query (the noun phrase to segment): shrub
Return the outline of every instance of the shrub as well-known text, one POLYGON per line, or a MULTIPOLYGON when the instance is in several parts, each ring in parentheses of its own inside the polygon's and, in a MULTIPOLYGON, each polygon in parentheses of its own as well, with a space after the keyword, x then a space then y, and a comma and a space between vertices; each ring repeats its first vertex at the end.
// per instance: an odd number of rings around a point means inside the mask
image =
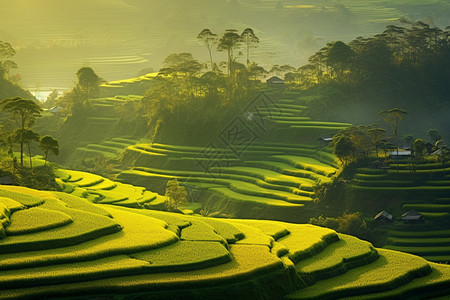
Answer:
POLYGON ((165 194, 166 198, 166 205, 169 211, 174 211, 178 210, 178 206, 183 203, 187 202, 187 192, 184 186, 180 186, 176 178, 173 179, 168 181, 165 194))

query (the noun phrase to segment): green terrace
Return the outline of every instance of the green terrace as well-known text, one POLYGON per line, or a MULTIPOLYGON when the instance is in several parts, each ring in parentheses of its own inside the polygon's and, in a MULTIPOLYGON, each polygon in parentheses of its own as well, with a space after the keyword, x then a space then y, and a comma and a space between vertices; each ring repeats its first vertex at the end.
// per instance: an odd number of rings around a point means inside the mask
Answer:
MULTIPOLYGON (((241 156, 237 157, 230 148, 206 148, 190 146, 179 146, 154 143, 152 144, 140 144, 128 147, 121 156, 121 163, 129 168, 117 174, 117 180, 125 183, 143 186, 161 194, 165 192, 165 185, 169 179, 176 178, 190 190, 204 191, 201 201, 205 206, 210 206, 220 209, 221 203, 229 203, 232 208, 231 214, 240 213, 236 205, 245 205, 250 208, 252 203, 256 204, 248 212, 247 217, 254 216, 259 209, 268 213, 271 206, 280 209, 294 207, 299 210, 314 200, 314 188, 317 184, 329 182, 337 171, 338 163, 335 157, 330 153, 313 145, 278 144, 274 143, 262 144, 255 143, 242 150, 241 156)), ((294 213, 289 213, 290 217, 294 217, 294 213)))
POLYGON ((65 164, 69 166, 74 165, 78 165, 82 161, 91 158, 95 158, 99 157, 109 159, 114 159, 118 157, 128 146, 135 145, 141 141, 127 137, 115 137, 110 139, 105 140, 99 143, 90 143, 76 148, 68 158, 66 159, 65 164))
MULTIPOLYGON (((450 267, 429 262, 419 257, 394 251, 374 248, 370 243, 328 229, 306 224, 295 224, 273 221, 237 219, 218 219, 141 209, 127 208, 119 205, 97 204, 67 193, 39 191, 21 187, 0 186, 0 218, 1 222, 0 249, 2 256, 0 263, 0 298, 20 299, 33 297, 48 298, 61 298, 81 294, 85 297, 119 297, 171 298, 183 291, 183 297, 191 298, 218 295, 223 297, 251 298, 258 294, 285 299, 304 299, 338 297, 376 298, 394 296, 402 298, 417 294, 423 297, 447 295, 449 291, 450 267)), ((101 184, 108 190, 115 190, 99 180, 73 171, 61 170, 61 177, 68 182, 78 183, 86 188, 101 184)))
MULTIPOLYGON (((450 174, 449 164, 435 163, 416 163, 401 161, 397 165, 396 161, 390 161, 387 168, 382 169, 360 168, 351 183, 351 188, 357 192, 371 191, 386 199, 396 199, 397 204, 403 209, 399 213, 397 222, 389 228, 384 248, 420 255, 429 260, 437 262, 448 262, 450 257, 450 233, 447 229, 450 222, 450 200, 448 196, 450 192, 450 182, 447 178, 450 174), (422 215, 423 221, 419 224, 402 224, 401 214, 414 209, 422 215)), ((385 207, 380 209, 389 209, 385 207)))

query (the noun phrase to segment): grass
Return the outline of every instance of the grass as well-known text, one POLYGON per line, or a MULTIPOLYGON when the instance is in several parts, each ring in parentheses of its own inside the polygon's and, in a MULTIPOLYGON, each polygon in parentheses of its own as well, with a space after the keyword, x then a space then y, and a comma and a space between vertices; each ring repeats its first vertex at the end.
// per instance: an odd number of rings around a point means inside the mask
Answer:
POLYGON ((240 202, 250 202, 257 203, 261 205, 266 205, 278 207, 303 207, 305 204, 295 204, 280 200, 254 196, 240 194, 226 188, 212 188, 208 189, 211 190, 222 195, 226 197, 230 200, 240 202))
POLYGON ((223 244, 216 242, 186 241, 180 241, 166 247, 144 252, 134 253, 130 255, 133 258, 151 263, 150 269, 155 272, 169 272, 188 271, 207 268, 217 265, 224 264, 232 261, 231 255, 223 244))
POLYGON ((417 210, 421 212, 450 212, 450 204, 436 204, 432 203, 434 204, 405 204, 404 203, 403 208, 408 209, 413 209, 417 210))
MULTIPOLYGON (((215 219, 140 209, 133 209, 108 205, 95 205, 84 199, 75 200, 75 196, 56 192, 40 194, 46 199, 39 207, 19 210, 12 215, 33 210, 50 210, 71 216, 73 222, 62 227, 35 233, 9 237, 0 240, 1 259, 0 264, 0 297, 24 298, 29 297, 64 297, 77 295, 90 296, 139 294, 150 298, 157 295, 169 298, 183 290, 183 296, 195 295, 207 297, 208 293, 223 296, 227 294, 248 298, 252 296, 281 297, 290 289, 314 284, 288 296, 293 298, 325 297, 350 296, 393 289, 409 282, 414 278, 434 276, 436 284, 444 285, 446 281, 426 261, 414 256, 379 249, 381 255, 378 261, 375 249, 368 243, 349 236, 337 234, 332 230, 307 224, 290 224, 276 221, 215 219), (89 238, 71 244, 64 240, 71 234, 78 234, 85 228, 95 229, 95 219, 112 222, 121 230, 109 233, 101 231, 96 237, 88 233, 89 238), (7 243, 25 237, 31 244, 5 248, 7 243), (61 236, 56 240, 44 239, 44 232, 48 237, 61 236), (60 235, 63 228, 72 228, 64 235, 60 235)), ((123 186, 123 192, 132 190, 131 186, 123 186)), ((429 289, 428 283, 424 283, 419 289, 429 289)), ((434 255, 443 258, 447 256, 434 255)))
POLYGON ((298 291, 287 296, 286 299, 307 299, 323 297, 338 298, 346 297, 368 293, 383 292, 387 290, 391 290, 409 282, 414 279, 430 274, 432 271, 428 263, 423 259, 412 255, 381 249, 379 249, 380 258, 369 265, 351 270, 337 277, 324 280, 317 282, 312 286, 298 291))
POLYGON ((315 280, 318 280, 339 275, 346 272, 350 269, 367 264, 374 261, 378 258, 377 252, 369 242, 364 242, 354 237, 346 235, 340 234, 340 240, 329 245, 323 251, 312 257, 302 260, 294 266, 300 275, 308 275, 313 276, 315 280))
POLYGON ((419 246, 405 246, 386 245, 384 248, 392 250, 410 253, 417 255, 424 256, 448 255, 450 251, 450 246, 427 246, 423 245, 419 246))
POLYGON ((244 238, 244 234, 230 222, 226 222, 213 218, 201 218, 201 220, 212 227, 217 234, 221 236, 230 244, 236 243, 237 241, 242 239, 244 238))
POLYGON ((296 156, 288 155, 283 155, 279 156, 275 156, 270 159, 277 161, 284 162, 296 168, 303 169, 328 177, 336 173, 337 169, 334 167, 320 162, 313 158, 307 157, 296 156))
POLYGON ((11 186, 0 185, 0 197, 4 197, 12 199, 22 205, 29 207, 37 206, 42 204, 45 202, 45 198, 54 198, 54 196, 47 192, 43 192, 26 188, 21 187, 11 186))
POLYGON ((291 234, 279 239, 278 242, 286 246, 289 250, 289 259, 295 263, 301 260, 314 255, 323 250, 326 246, 339 240, 339 238, 335 231, 328 229, 307 224, 285 224, 291 234))
POLYGON ((21 269, 4 271, 0 272, 0 288, 13 288, 18 287, 23 288, 29 285, 33 286, 49 284, 49 282, 53 283, 85 281, 91 279, 106 278, 121 275, 132 275, 145 272, 150 263, 140 260, 132 259, 125 255, 120 256, 114 256, 96 260, 83 262, 71 263, 69 268, 67 265, 60 265, 41 267, 30 272, 24 272, 21 269))
POLYGON ((228 222, 235 223, 233 224, 238 223, 250 226, 258 229, 266 235, 271 236, 274 240, 278 240, 283 237, 289 235, 289 231, 285 225, 281 222, 272 221, 252 220, 245 220, 233 219, 228 221, 228 222))
POLYGON ((83 282, 79 282, 31 287, 27 289, 20 288, 0 292, 4 295, 17 298, 30 297, 41 297, 45 295, 57 295, 61 296, 66 295, 81 294, 85 295, 92 291, 98 291, 108 294, 117 294, 156 291, 169 291, 184 288, 194 289, 198 287, 215 287, 219 286, 223 283, 230 284, 255 280, 260 277, 264 277, 270 274, 283 271, 284 266, 280 259, 270 253, 267 248, 263 246, 247 245, 234 245, 230 247, 230 252, 234 258, 232 262, 204 269, 185 272, 175 272, 147 274, 122 277, 115 277, 104 279, 95 279, 83 282))
POLYGON ((0 262, 0 270, 4 270, 22 267, 34 267, 96 259, 110 256, 150 250, 166 246, 179 241, 178 237, 171 231, 167 229, 167 223, 162 220, 130 212, 128 209, 116 209, 105 206, 109 213, 114 216, 114 220, 121 225, 122 230, 118 232, 98 237, 98 238, 76 245, 42 250, 34 249, 17 251, 16 253, 2 254, 2 259, 0 262))
POLYGON ((26 207, 22 204, 12 199, 5 197, 0 197, 0 204, 1 204, 10 212, 14 212, 25 208, 26 207))
POLYGON ((74 182, 75 185, 81 187, 89 187, 97 185, 103 182, 104 178, 98 175, 93 174, 85 172, 69 170, 62 170, 71 176, 71 179, 68 181, 73 183, 72 179, 75 178, 81 178, 80 180, 76 180, 76 182, 74 182))
POLYGON ((225 245, 227 244, 225 239, 221 236, 216 233, 213 227, 201 221, 197 221, 191 220, 191 225, 181 230, 181 235, 179 239, 189 241, 208 241, 219 242, 225 245))
MULTIPOLYGON (((67 208, 56 203, 50 203, 53 201, 46 200, 46 205, 41 205, 41 207, 55 210, 69 215, 74 221, 65 226, 45 231, 37 232, 30 234, 11 236, 7 239, 0 240, 0 253, 4 254, 19 251, 26 251, 47 249, 51 248, 68 246, 77 244, 103 236, 103 235, 117 232, 121 230, 120 226, 110 218, 78 210, 67 208)), ((57 199, 52 202, 57 202, 57 199)))
POLYGON ((329 181, 330 178, 312 171, 296 168, 288 164, 280 162, 272 161, 246 161, 245 164, 252 167, 256 167, 268 169, 282 174, 291 176, 307 178, 313 180, 317 182, 322 182, 329 181))
POLYGON ((390 230, 389 232, 389 236, 397 237, 412 238, 444 238, 450 236, 450 229, 443 229, 445 230, 440 230, 420 231, 402 231, 390 230))
POLYGON ((17 211, 11 215, 10 220, 11 220, 10 225, 6 228, 6 232, 8 236, 27 234, 34 233, 64 226, 68 224, 73 222, 73 219, 68 215, 64 213, 52 210, 44 209, 37 207, 31 208, 17 211))
POLYGON ((106 210, 99 206, 94 205, 89 201, 83 198, 78 197, 73 195, 62 192, 53 192, 54 195, 60 200, 65 203, 67 207, 92 213, 102 215, 108 217, 112 217, 110 213, 106 210))
POLYGON ((254 177, 269 183, 290 186, 298 188, 307 187, 312 187, 315 183, 314 181, 309 179, 296 177, 288 175, 284 175, 273 171, 264 169, 249 167, 238 167, 220 168, 212 168, 212 171, 215 171, 234 174, 254 177))
POLYGON ((449 254, 450 252, 450 237, 446 237, 438 238, 434 237, 430 238, 406 238, 388 237, 386 242, 390 245, 407 246, 431 246, 435 245, 444 246, 444 245, 449 246, 449 254))
POLYGON ((263 233, 260 229, 237 222, 233 224, 243 233, 244 237, 244 238, 236 242, 238 244, 255 245, 259 245, 266 246, 270 249, 274 240, 273 238, 263 233))
POLYGON ((431 267, 432 271, 428 276, 417 278, 404 285, 392 290, 379 292, 366 295, 359 295, 345 299, 354 300, 385 299, 407 299, 422 298, 445 299, 447 298, 449 293, 450 273, 450 266, 433 263, 429 263, 431 267), (436 298, 440 296, 445 296, 442 298, 436 298))

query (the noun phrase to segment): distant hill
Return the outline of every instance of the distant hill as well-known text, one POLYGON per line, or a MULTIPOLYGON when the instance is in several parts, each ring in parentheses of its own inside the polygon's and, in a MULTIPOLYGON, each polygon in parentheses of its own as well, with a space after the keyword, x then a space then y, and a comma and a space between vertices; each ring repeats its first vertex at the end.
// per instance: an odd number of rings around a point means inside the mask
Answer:
POLYGON ((30 99, 35 99, 35 97, 28 91, 17 85, 16 85, 9 81, 2 78, 0 78, 0 100, 5 98, 14 97, 20 97, 30 99))

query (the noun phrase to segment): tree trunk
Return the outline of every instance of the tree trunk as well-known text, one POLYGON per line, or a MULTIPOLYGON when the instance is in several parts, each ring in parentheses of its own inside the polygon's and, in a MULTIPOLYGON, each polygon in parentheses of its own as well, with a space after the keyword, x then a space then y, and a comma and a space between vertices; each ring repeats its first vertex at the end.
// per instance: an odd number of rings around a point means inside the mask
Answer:
POLYGON ((31 148, 29 143, 28 146, 29 155, 30 165, 30 169, 33 169, 32 165, 32 161, 31 148))
POLYGON ((21 137, 20 146, 20 161, 22 168, 23 166, 23 159, 24 145, 23 140, 21 137))

